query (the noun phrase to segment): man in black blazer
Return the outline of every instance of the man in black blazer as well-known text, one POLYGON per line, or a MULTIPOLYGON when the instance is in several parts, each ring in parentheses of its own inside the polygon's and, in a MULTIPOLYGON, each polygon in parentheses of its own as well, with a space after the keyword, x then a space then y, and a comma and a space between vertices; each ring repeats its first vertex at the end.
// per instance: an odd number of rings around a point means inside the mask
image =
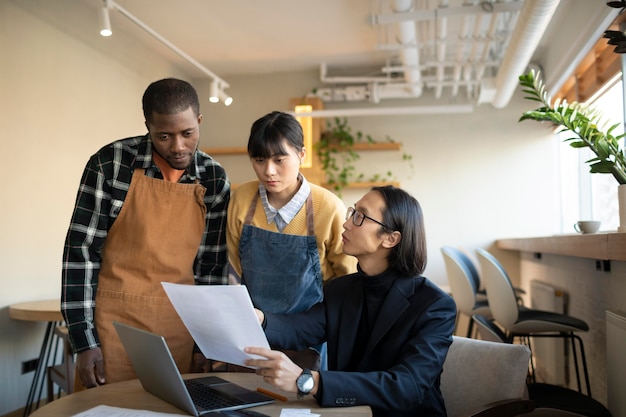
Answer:
POLYGON ((328 370, 312 371, 300 368, 279 351, 253 347, 246 348, 246 352, 264 357, 247 361, 248 365, 258 367, 256 373, 263 376, 265 381, 285 391, 298 393, 299 398, 311 393, 322 407, 365 405, 372 407, 374 416, 446 416, 446 411, 440 388, 440 377, 455 326, 456 308, 453 299, 421 274, 426 266, 426 246, 421 207, 415 199, 403 190, 390 186, 374 188, 349 209, 344 224, 343 251, 358 258, 358 272, 331 280, 324 288, 324 300, 303 313, 285 315, 257 312, 271 346, 284 349, 301 349, 327 341, 328 353, 328 370))

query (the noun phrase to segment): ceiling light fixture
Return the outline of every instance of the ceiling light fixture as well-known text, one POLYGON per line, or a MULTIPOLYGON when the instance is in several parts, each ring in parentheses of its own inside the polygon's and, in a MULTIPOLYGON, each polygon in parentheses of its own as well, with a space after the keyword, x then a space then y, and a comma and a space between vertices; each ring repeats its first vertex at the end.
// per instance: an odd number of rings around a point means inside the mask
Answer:
POLYGON ((210 87, 210 91, 209 102, 214 103, 218 103, 219 101, 219 87, 218 83, 216 79, 215 79, 211 82, 210 87))
MULTIPOLYGON (((130 21, 138 26, 150 35, 162 43, 212 79, 211 89, 215 83, 219 89, 214 97, 211 90, 210 102, 215 96, 219 102, 219 92, 223 93, 223 89, 230 87, 228 83, 187 54, 148 26, 114 1, 112 0, 103 0, 104 5, 100 12, 101 28, 108 28, 110 33, 107 35, 101 31, 101 36, 110 36, 111 30, 109 14, 109 10, 116 10, 130 21)), ((227 96, 224 101, 227 106, 232 102, 232 98, 227 96)))
POLYGON ((232 97, 231 97, 225 93, 221 88, 219 91, 219 99, 223 102, 225 106, 229 106, 231 105, 233 101, 232 97))
POLYGON ((102 8, 99 9, 100 27, 100 35, 104 37, 108 37, 112 35, 109 10, 109 4, 108 0, 104 0, 104 4, 102 8))

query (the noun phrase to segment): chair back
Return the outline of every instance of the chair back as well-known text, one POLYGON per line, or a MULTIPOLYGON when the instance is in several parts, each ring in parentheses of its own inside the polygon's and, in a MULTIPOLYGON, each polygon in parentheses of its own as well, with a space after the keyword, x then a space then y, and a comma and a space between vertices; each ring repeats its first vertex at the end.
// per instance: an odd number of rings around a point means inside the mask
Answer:
POLYGON ((507 343, 511 343, 512 341, 505 333, 502 329, 497 326, 493 321, 488 318, 480 314, 476 314, 471 317, 476 326, 480 339, 494 342, 507 343))
POLYGON ((453 340, 443 365, 443 372, 441 378, 441 388, 447 411, 448 417, 457 417, 471 415, 478 410, 485 409, 488 405, 505 400, 522 399, 525 395, 528 366, 530 355, 530 351, 526 345, 500 343, 468 338, 453 336, 453 340))
POLYGON ((459 250, 445 245, 441 250, 444 260, 447 275, 451 293, 460 312, 470 316, 472 315, 476 304, 476 293, 478 289, 478 273, 475 267, 469 258, 459 250))
POLYGON ((480 265, 482 273, 482 279, 486 289, 487 297, 492 315, 495 320, 506 329, 510 329, 517 322, 519 314, 519 307, 514 289, 508 275, 498 260, 491 254, 483 249, 477 249, 476 252, 480 265))

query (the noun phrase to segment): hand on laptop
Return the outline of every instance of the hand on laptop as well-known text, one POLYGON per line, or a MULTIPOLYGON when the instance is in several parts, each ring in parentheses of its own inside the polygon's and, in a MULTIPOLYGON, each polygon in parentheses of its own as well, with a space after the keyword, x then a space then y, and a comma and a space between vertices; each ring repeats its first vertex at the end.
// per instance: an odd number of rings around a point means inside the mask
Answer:
POLYGON ((105 384, 105 374, 103 356, 100 348, 93 348, 95 349, 90 349, 77 353, 76 368, 82 383, 87 388, 93 388, 105 384))

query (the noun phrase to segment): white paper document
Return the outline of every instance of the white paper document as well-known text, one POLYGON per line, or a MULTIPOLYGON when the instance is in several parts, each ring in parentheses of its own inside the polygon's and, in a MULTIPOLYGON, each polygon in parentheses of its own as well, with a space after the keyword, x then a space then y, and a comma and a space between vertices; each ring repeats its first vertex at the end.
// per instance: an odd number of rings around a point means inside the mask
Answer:
POLYGON ((250 297, 245 286, 237 285, 186 285, 161 282, 175 309, 203 354, 209 359, 245 366, 244 360, 251 358, 259 358, 255 355, 249 355, 242 350, 246 347, 260 347, 269 348, 269 343, 255 313, 250 297))
POLYGON ((189 417, 188 415, 164 413, 144 410, 139 410, 115 407, 106 405, 100 405, 90 409, 74 415, 73 417, 178 417, 176 416, 185 417, 189 417))

